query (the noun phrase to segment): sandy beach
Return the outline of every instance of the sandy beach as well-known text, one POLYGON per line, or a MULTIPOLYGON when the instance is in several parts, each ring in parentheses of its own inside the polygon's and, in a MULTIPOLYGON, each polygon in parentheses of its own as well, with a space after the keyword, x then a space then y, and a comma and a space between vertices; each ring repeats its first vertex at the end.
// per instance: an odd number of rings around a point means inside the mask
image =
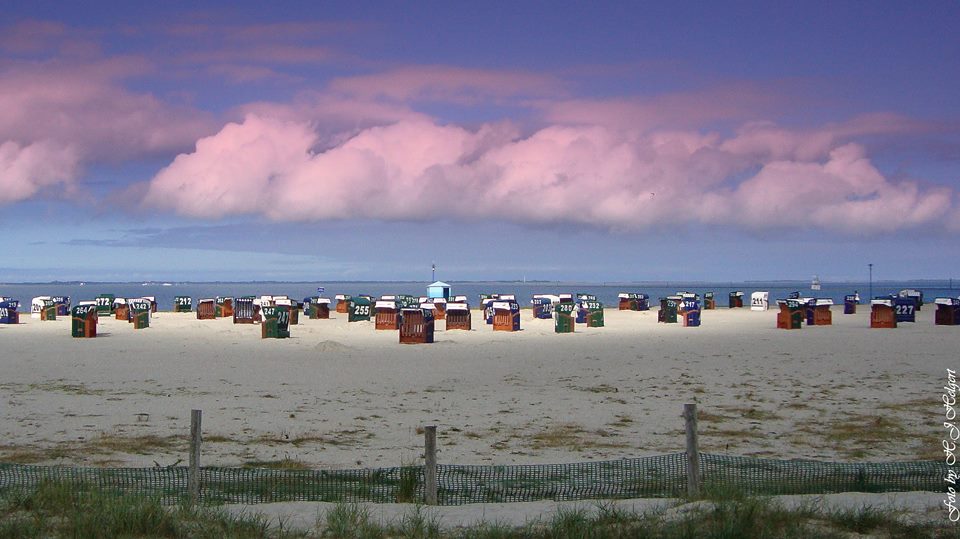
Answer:
POLYGON ((43 322, 24 315, 20 325, 0 326, 3 359, 0 459, 24 463, 111 466, 170 465, 187 458, 190 409, 203 409, 203 465, 232 466, 289 461, 316 468, 386 467, 422 462, 422 425, 438 425, 439 462, 474 464, 575 462, 683 451, 682 403, 699 403, 701 451, 738 455, 843 461, 891 461, 941 458, 942 396, 947 368, 959 369, 960 330, 933 324, 933 305, 927 305, 916 320, 892 330, 870 329, 867 308, 848 316, 834 306, 833 324, 788 331, 775 329, 775 311, 755 312, 745 309, 704 311, 702 327, 657 324, 657 312, 605 311, 606 328, 577 327, 575 334, 554 334, 552 320, 536 320, 524 309, 520 333, 495 332, 473 311, 473 331, 446 331, 439 320, 434 345, 399 345, 397 331, 376 331, 372 322, 347 323, 346 315, 331 313, 331 320, 300 320, 287 339, 260 339, 260 326, 234 325, 230 319, 197 320, 194 313, 156 312, 149 328, 136 330, 127 322, 101 317, 97 339, 71 338, 69 318, 43 322))

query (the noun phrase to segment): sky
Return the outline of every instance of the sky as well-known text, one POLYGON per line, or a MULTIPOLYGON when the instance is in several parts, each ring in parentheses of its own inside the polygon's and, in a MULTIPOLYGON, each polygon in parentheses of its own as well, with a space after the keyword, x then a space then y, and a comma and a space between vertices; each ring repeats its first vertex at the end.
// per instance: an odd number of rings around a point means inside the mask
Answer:
POLYGON ((960 278, 960 4, 954 0, 849 2, 499 2, 157 2, 1 2, 0 37, 0 281, 428 280, 432 263, 443 280, 731 281, 769 279, 865 280, 871 263, 874 279, 960 278))

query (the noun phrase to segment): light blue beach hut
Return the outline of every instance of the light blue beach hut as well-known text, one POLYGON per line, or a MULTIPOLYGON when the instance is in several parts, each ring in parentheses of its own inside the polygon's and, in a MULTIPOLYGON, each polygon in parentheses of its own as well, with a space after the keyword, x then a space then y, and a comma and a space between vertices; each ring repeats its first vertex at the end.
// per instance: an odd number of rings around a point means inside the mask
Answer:
POLYGON ((450 299, 450 285, 441 281, 437 281, 427 286, 428 295, 426 296, 431 299, 437 298, 450 299))

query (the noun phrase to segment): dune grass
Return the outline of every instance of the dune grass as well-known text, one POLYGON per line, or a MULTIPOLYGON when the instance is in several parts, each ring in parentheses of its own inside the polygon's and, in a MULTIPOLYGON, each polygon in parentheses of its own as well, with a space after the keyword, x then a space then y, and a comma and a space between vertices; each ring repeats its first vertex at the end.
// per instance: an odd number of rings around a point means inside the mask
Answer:
POLYGON ((921 537, 960 538, 960 528, 946 521, 917 521, 871 506, 842 510, 825 510, 811 504, 787 510, 771 498, 747 497, 728 492, 710 500, 680 501, 674 506, 644 513, 633 512, 609 502, 597 502, 593 505, 561 506, 551 516, 535 519, 520 527, 494 522, 482 522, 466 527, 444 527, 437 513, 416 505, 395 522, 380 522, 372 517, 369 506, 360 504, 339 504, 319 515, 312 529, 291 529, 283 521, 270 520, 256 513, 231 514, 219 507, 165 506, 156 499, 96 490, 80 486, 48 482, 29 490, 7 490, 0 493, 0 539, 27 537, 74 538, 149 537, 315 538, 382 539, 398 537, 447 539, 452 538, 498 539, 503 538, 661 538, 665 539, 780 538, 829 539, 847 537, 921 537))

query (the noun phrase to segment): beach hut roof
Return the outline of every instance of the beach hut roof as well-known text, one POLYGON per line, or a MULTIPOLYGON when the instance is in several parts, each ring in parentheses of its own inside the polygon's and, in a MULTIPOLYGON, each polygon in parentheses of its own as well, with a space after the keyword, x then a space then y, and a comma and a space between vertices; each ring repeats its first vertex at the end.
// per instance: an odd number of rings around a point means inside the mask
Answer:
POLYGON ((445 287, 449 289, 450 285, 444 282, 440 281, 437 281, 429 285, 429 287, 445 287))

